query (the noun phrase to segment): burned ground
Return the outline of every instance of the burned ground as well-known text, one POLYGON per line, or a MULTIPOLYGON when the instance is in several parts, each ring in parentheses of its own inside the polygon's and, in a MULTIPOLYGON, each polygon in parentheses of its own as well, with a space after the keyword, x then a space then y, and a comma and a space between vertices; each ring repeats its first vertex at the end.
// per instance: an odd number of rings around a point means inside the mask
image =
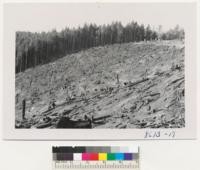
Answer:
POLYGON ((116 44, 108 46, 96 47, 66 56, 52 63, 41 65, 23 72, 16 74, 16 106, 15 104, 16 117, 15 124, 16 128, 58 128, 59 122, 70 124, 69 121, 75 126, 79 128, 181 128, 185 126, 185 114, 184 59, 184 44, 182 41, 175 40, 171 41, 159 41, 132 43, 116 44), (25 119, 22 121, 22 101, 26 99, 26 110, 25 119))

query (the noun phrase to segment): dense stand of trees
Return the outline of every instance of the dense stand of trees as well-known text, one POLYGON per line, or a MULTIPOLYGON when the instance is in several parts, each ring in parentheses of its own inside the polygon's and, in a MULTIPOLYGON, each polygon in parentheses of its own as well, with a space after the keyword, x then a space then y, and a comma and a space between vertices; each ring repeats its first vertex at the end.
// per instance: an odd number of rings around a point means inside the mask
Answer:
POLYGON ((135 42, 147 40, 154 40, 158 38, 158 35, 156 31, 152 30, 150 26, 145 27, 144 25, 140 25, 136 22, 132 22, 124 26, 119 22, 114 22, 109 25, 98 26, 94 24, 86 24, 82 27, 70 29, 66 28, 60 32, 54 30, 50 32, 33 33, 29 32, 16 32, 16 73, 21 72, 29 68, 34 67, 41 64, 47 63, 63 56, 80 50, 85 49, 96 46, 107 45, 117 43, 135 42))
POLYGON ((26 70, 28 68, 38 66, 36 65, 47 63, 58 58, 70 53, 76 52, 80 50, 85 49, 96 46, 112 44, 117 43, 134 42, 146 40, 153 40, 157 38, 157 33, 151 29, 149 25, 145 28, 144 25, 140 25, 136 22, 132 22, 124 26, 119 22, 114 22, 109 25, 98 26, 94 24, 86 24, 82 27, 76 29, 72 29, 66 28, 60 32, 54 30, 50 32, 35 33, 27 32, 16 32, 16 73, 26 70))
POLYGON ((177 26, 174 27, 176 28, 171 29, 166 32, 161 34, 161 39, 164 40, 171 40, 178 39, 183 40, 185 38, 185 34, 184 29, 180 28, 178 24, 177 26))

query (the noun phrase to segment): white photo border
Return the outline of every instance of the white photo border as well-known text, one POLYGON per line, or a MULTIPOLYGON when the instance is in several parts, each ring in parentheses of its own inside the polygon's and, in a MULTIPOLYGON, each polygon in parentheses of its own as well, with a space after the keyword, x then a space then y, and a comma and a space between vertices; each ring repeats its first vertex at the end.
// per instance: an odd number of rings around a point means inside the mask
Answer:
POLYGON ((197 2, 187 3, 183 3, 183 2, 179 4, 185 4, 187 9, 184 16, 188 15, 187 16, 186 20, 188 24, 185 30, 185 99, 185 121, 186 123, 185 128, 175 129, 15 129, 15 60, 15 39, 16 25, 19 24, 15 19, 15 12, 17 12, 17 8, 14 8, 15 4, 10 3, 8 4, 4 4, 4 28, 3 26, 4 33, 3 42, 4 46, 3 65, 4 66, 3 71, 3 129, 4 139, 27 140, 123 140, 146 139, 196 139, 197 113, 197 44, 197 2), (154 138, 145 136, 148 133, 161 133, 160 137, 156 137, 154 138), (173 133, 171 132, 175 132, 175 136, 163 135, 173 133))

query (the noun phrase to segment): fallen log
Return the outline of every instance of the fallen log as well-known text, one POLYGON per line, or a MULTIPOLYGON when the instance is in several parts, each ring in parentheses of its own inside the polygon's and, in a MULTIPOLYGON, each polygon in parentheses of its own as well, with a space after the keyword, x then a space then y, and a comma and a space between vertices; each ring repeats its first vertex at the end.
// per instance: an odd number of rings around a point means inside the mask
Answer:
POLYGON ((47 123, 40 124, 35 127, 37 128, 45 128, 51 126, 53 124, 51 122, 47 122, 47 123))
POLYGON ((144 82, 149 80, 149 78, 145 78, 145 79, 140 80, 129 84, 128 87, 131 87, 144 82))
POLYGON ((67 117, 62 117, 58 122, 56 126, 56 128, 68 128, 72 129, 76 128, 80 129, 78 128, 92 128, 92 124, 91 120, 78 120, 74 121, 76 120, 71 120, 67 117))
POLYGON ((143 98, 145 97, 152 96, 150 97, 156 96, 161 94, 158 92, 156 93, 150 93, 146 95, 143 96, 143 98))
POLYGON ((42 112, 41 114, 43 115, 46 114, 51 111, 55 109, 53 108, 49 109, 47 109, 47 110, 42 112))
POLYGON ((179 82, 179 84, 174 87, 176 88, 180 88, 180 86, 184 83, 184 79, 183 81, 179 82))
POLYGON ((173 80, 173 81, 168 84, 169 87, 170 85, 175 83, 185 78, 183 77, 181 77, 181 78, 173 80))
POLYGON ((111 117, 111 115, 103 115, 101 116, 95 117, 94 116, 93 121, 97 121, 103 119, 105 119, 111 117))
POLYGON ((148 95, 152 97, 153 96, 160 95, 160 93, 153 93, 148 95))
POLYGON ((153 84, 141 90, 143 91, 144 91, 144 92, 148 90, 152 87, 158 84, 155 84, 157 83, 153 84))
POLYGON ((64 110, 62 113, 62 115, 69 115, 73 109, 68 109, 70 110, 64 110))

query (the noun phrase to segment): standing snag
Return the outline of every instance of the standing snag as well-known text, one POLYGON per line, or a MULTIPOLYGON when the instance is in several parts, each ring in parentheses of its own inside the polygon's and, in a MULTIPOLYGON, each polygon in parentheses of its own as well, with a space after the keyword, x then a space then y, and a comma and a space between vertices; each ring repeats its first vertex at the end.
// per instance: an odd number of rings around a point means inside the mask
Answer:
POLYGON ((22 104, 22 120, 26 119, 25 118, 26 106, 26 101, 27 100, 23 99, 22 104))

